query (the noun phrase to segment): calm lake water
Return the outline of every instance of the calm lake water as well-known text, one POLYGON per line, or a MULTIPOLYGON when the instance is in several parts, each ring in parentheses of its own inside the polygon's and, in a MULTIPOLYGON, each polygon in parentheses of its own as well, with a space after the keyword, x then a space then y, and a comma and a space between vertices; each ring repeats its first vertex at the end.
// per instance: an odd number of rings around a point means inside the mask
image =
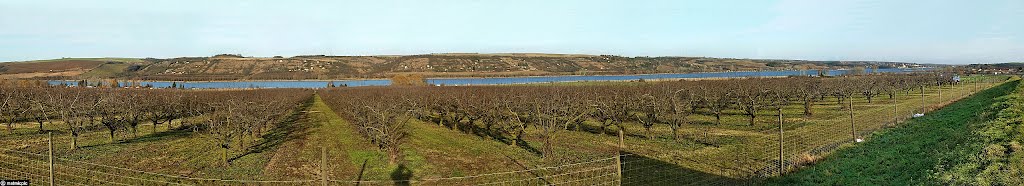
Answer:
MULTIPOLYGON (((512 77, 488 78, 430 78, 426 82, 436 85, 488 85, 517 84, 584 81, 626 81, 644 79, 668 79, 691 78, 720 78, 743 77, 764 77, 806 75, 817 75, 817 70, 807 70, 805 71, 772 71, 750 72, 729 72, 695 73, 653 74, 629 75, 596 75, 560 76, 512 77)), ((168 87, 173 84, 182 85, 186 88, 199 88, 203 89, 211 88, 325 88, 329 81, 226 81, 192 82, 146 81, 140 82, 144 85, 151 85, 155 87, 168 87)), ((385 86, 390 84, 390 80, 382 79, 372 79, 370 80, 341 80, 333 81, 336 85, 359 86, 385 86)), ((928 70, 924 68, 908 69, 877 69, 882 73, 898 73, 928 70)), ((55 85, 65 83, 74 85, 75 81, 52 80, 48 82, 55 85)), ((840 75, 848 73, 848 70, 830 70, 829 75, 840 75)))

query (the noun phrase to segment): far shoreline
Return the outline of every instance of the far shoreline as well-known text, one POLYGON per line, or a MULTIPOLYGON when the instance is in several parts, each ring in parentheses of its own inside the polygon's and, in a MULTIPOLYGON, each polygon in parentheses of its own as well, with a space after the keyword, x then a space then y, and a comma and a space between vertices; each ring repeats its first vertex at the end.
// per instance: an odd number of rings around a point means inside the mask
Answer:
MULTIPOLYGON (((666 73, 623 74, 610 75, 608 74, 586 75, 546 75, 524 76, 494 77, 428 77, 423 79, 428 80, 442 80, 465 79, 469 80, 480 79, 495 79, 518 78, 535 78, 558 77, 581 77, 585 76, 598 77, 625 76, 640 76, 657 75, 680 74, 702 74, 725 73, 765 72, 787 72, 816 71, 812 69, 806 70, 792 70, 770 71, 731 71, 709 72, 666 73)), ((346 79, 302 79, 298 80, 288 79, 249 80, 240 79, 238 80, 221 80, 199 81, 181 81, 159 80, 137 80, 127 79, 105 78, 99 78, 102 80, 114 79, 120 81, 161 82, 207 83, 226 82, 224 83, 239 82, 333 82, 370 81, 379 81, 384 80, 391 81, 387 78, 346 79)), ((55 81, 74 82, 88 79, 53 79, 44 81, 55 81)), ((708 77, 706 78, 653 78, 649 80, 660 79, 695 79, 722 78, 720 77, 708 77)), ((916 68, 886 68, 889 69, 928 69, 928 67, 918 67, 916 68)), ((830 69, 841 71, 851 69, 830 69)), ((774 77, 772 76, 755 76, 758 77, 774 77)), ((558 81, 561 82, 577 82, 575 81, 558 81)), ((630 80, 616 80, 619 81, 632 81, 630 80)), ((583 82, 588 80, 579 80, 583 82)), ((604 80, 607 81, 614 81, 612 80, 604 80)), ((540 83, 547 83, 545 82, 537 82, 540 83)))

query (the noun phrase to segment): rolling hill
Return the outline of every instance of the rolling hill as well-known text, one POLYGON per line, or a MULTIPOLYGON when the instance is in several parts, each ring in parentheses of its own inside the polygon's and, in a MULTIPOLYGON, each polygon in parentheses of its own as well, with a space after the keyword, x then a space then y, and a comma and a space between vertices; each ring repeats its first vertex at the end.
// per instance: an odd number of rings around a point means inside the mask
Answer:
POLYGON ((145 58, 71 58, 48 60, 0 63, 0 78, 63 79, 113 78, 126 79, 191 81, 206 80, 276 80, 384 78, 397 74, 419 74, 429 77, 482 77, 598 74, 686 73, 691 72, 748 71, 777 70, 833 69, 875 66, 886 68, 922 66, 914 63, 858 61, 822 61, 688 57, 627 57, 608 55, 517 53, 484 54, 468 53, 445 53, 443 54, 363 56, 342 56, 308 55, 289 57, 248 57, 231 54, 223 54, 210 57, 182 57, 165 59, 145 58))

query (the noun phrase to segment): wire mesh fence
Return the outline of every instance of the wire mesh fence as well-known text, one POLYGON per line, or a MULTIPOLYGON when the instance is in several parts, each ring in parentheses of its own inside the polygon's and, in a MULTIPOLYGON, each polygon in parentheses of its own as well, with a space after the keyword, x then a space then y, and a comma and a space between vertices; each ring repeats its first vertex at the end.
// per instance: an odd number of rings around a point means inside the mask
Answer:
MULTIPOLYGON (((876 98, 870 101, 864 98, 845 100, 838 103, 823 103, 815 106, 837 111, 815 115, 813 124, 808 124, 806 117, 794 112, 787 112, 781 116, 783 123, 774 117, 772 123, 763 123, 773 127, 749 133, 741 133, 717 127, 711 127, 702 132, 693 133, 688 140, 697 141, 703 146, 685 150, 681 153, 650 150, 662 146, 651 140, 627 140, 626 151, 634 151, 638 153, 628 155, 623 164, 623 185, 726 185, 759 184, 771 178, 811 165, 845 145, 871 140, 871 136, 878 130, 897 126, 920 114, 924 114, 991 87, 1000 85, 1003 81, 977 81, 939 87, 930 87, 921 91, 909 91, 896 93, 891 97, 876 98)), ((775 113, 767 112, 762 115, 780 117, 775 113)), ((788 110, 796 110, 799 105, 790 105, 788 110)))

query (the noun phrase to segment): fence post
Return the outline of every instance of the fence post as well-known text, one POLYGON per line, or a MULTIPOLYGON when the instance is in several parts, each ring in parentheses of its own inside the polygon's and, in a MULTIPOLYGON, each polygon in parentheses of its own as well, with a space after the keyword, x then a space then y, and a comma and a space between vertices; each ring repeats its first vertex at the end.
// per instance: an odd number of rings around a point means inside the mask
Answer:
POLYGON ((894 93, 892 97, 892 102, 894 110, 893 114, 894 118, 894 122, 893 122, 892 126, 894 126, 898 125, 898 120, 899 116, 898 109, 897 100, 898 92, 896 93, 894 93))
POLYGON ((857 136, 856 127, 855 129, 854 110, 854 106, 853 101, 854 103, 854 96, 851 95, 849 99, 849 110, 851 126, 851 132, 854 142, 857 142, 858 137, 857 136))
MULTIPOLYGON (((779 175, 783 175, 784 171, 784 132, 783 125, 784 123, 782 110, 782 106, 779 106, 777 109, 779 117, 779 146, 780 144, 779 151, 779 175)), ((851 101, 852 103, 852 98, 851 101)))
POLYGON ((616 167, 617 175, 620 185, 622 182, 622 177, 623 179, 622 172, 622 162, 621 158, 622 156, 622 152, 624 148, 624 137, 623 130, 620 128, 618 132, 619 142, 617 154, 615 159, 616 161, 616 167))
POLYGON ((928 106, 926 102, 927 102, 924 95, 924 85, 920 85, 920 97, 921 99, 920 104, 922 108, 920 110, 922 114, 926 112, 926 107, 928 106))
POLYGON ((327 186, 328 185, 328 181, 327 162, 327 154, 326 147, 322 147, 321 150, 321 164, 320 162, 321 170, 321 181, 323 186, 327 186))
POLYGON ((48 132, 48 152, 49 172, 49 184, 52 186, 54 185, 55 178, 54 177, 54 172, 53 153, 52 132, 48 132))

